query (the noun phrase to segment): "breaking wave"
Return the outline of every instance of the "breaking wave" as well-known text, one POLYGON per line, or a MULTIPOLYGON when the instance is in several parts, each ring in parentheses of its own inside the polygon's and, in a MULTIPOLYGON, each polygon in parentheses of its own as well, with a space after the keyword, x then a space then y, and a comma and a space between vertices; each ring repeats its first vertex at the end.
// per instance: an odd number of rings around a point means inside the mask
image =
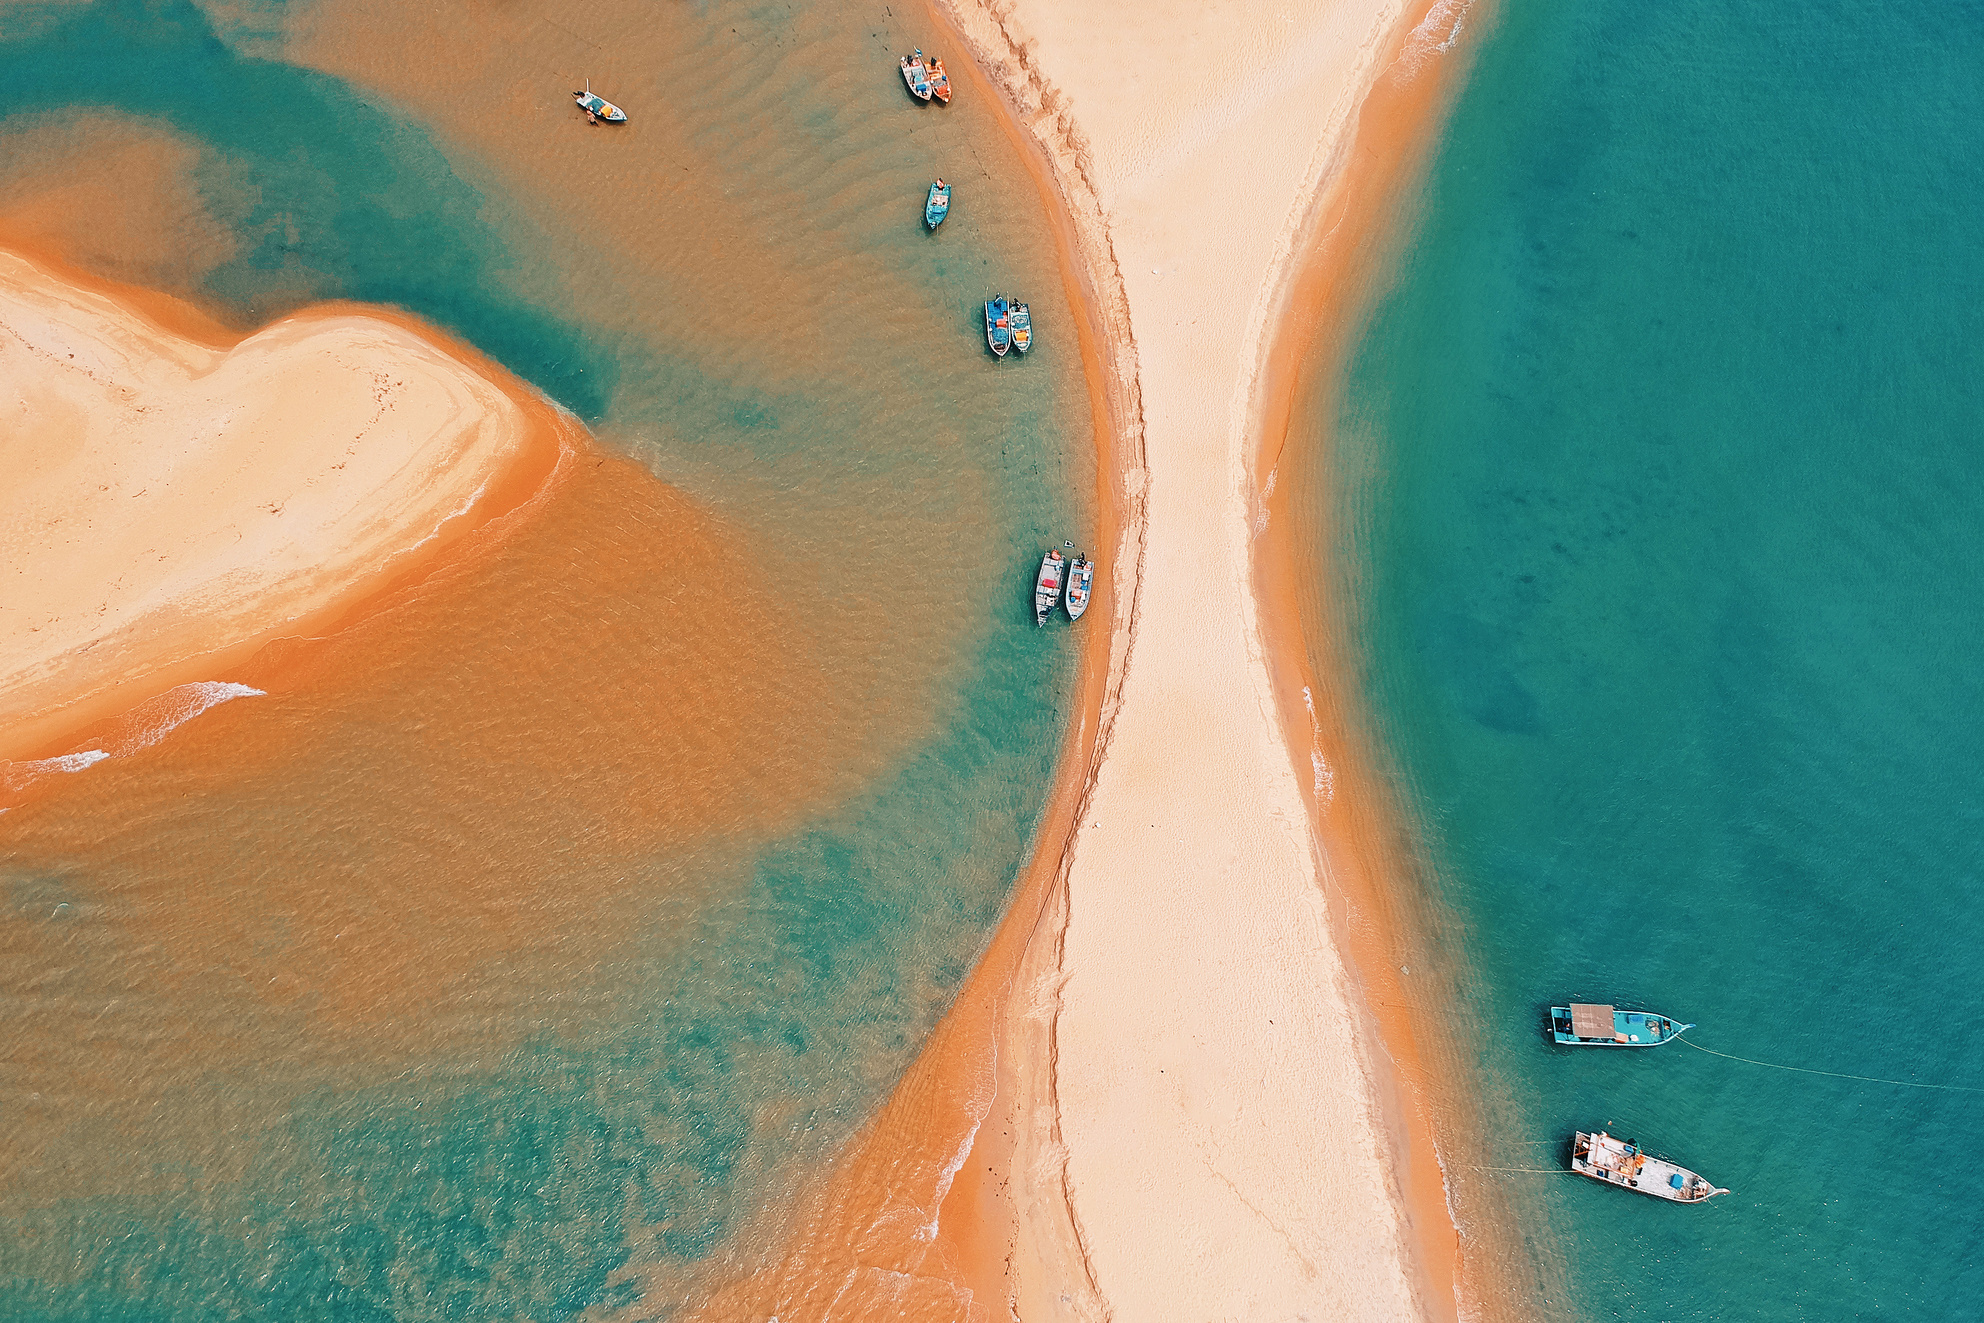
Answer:
POLYGON ((104 760, 132 755, 159 742, 173 730, 218 705, 243 697, 264 696, 265 691, 234 682, 203 681, 180 685, 139 704, 120 719, 110 738, 97 741, 98 747, 38 760, 0 761, 0 792, 19 794, 44 776, 79 773, 104 760))

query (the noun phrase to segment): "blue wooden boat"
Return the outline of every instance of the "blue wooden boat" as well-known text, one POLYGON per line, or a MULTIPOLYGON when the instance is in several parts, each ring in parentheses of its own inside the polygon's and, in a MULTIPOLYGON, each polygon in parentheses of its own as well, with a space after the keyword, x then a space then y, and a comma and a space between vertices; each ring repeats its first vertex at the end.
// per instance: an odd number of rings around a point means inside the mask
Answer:
POLYGON ((1694 1026, 1651 1012, 1617 1009, 1611 1005, 1574 1003, 1550 1008, 1553 1040, 1558 1044, 1612 1047, 1651 1047, 1669 1042, 1694 1026))
POLYGON ((1009 318, 1011 324, 1013 348, 1023 355, 1030 350, 1032 340, 1029 307, 1025 302, 1013 301, 1009 318))
POLYGON ((628 117, 619 107, 591 93, 588 78, 584 91, 573 92, 576 104, 587 113, 589 122, 625 123, 628 117))
POLYGON ((951 187, 939 178, 931 186, 926 203, 925 215, 926 225, 933 230, 942 224, 947 215, 951 199, 951 187))
POLYGON ((985 305, 986 330, 988 344, 995 356, 1003 358, 1012 346, 1012 332, 1010 318, 1011 305, 1009 299, 1002 295, 987 301, 985 305))

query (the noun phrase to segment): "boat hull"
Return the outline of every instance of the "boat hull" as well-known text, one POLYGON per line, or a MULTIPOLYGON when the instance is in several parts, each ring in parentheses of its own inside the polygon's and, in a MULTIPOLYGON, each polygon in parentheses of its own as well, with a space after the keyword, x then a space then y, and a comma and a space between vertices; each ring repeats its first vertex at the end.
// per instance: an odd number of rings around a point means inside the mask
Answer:
POLYGON ((1574 1005, 1551 1007, 1551 1034, 1554 1042, 1564 1045, 1633 1048, 1655 1047, 1670 1042, 1695 1026, 1656 1013, 1600 1006, 1583 1008, 1589 1011, 1610 1012, 1613 1027, 1611 1035, 1576 1032, 1580 1025, 1577 1013, 1580 1008, 1574 1005))
POLYGON ((575 93, 575 103, 583 110, 593 114, 600 122, 619 124, 627 122, 627 116, 620 108, 602 98, 584 93, 575 93))
POLYGON ((947 216, 950 203, 950 189, 933 187, 926 202, 925 218, 927 227, 933 230, 942 224, 947 216))
POLYGON ((1635 1145, 1623 1143, 1602 1132, 1575 1133, 1569 1165, 1571 1171, 1599 1182, 1671 1202, 1700 1203, 1730 1190, 1718 1187, 1694 1171, 1644 1153, 1635 1145))
POLYGON ((1035 582, 1034 606, 1037 627, 1044 627, 1050 615, 1061 600, 1067 566, 1058 551, 1050 550, 1043 558, 1035 582))
POLYGON ((927 75, 922 65, 905 57, 900 66, 902 76, 909 93, 921 102, 930 102, 933 94, 927 75))
POLYGON ((986 333, 988 346, 996 357, 1003 358, 1013 345, 1009 317, 1009 305, 1005 299, 998 298, 985 303, 986 333))
POLYGON ((1029 306, 1022 302, 1014 302, 1011 307, 1009 321, 1012 334, 1012 347, 1023 355, 1030 351, 1032 339, 1029 306))
POLYGON ((1080 619, 1087 609, 1091 597, 1094 565, 1084 556, 1078 558, 1070 568, 1063 602, 1064 608, 1071 621, 1080 619))

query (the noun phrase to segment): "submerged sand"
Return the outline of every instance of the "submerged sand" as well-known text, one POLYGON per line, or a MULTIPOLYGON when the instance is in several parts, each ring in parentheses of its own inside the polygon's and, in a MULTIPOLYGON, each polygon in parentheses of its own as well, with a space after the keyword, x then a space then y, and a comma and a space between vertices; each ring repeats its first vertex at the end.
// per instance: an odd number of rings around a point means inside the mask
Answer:
POLYGON ((8 422, 0 438, 0 759, 43 751, 65 734, 187 681, 206 680, 272 636, 306 629, 390 580, 515 499, 547 473, 557 453, 553 412, 429 330, 382 313, 330 307, 290 317, 231 345, 187 311, 176 330, 150 315, 162 307, 0 250, 0 373, 8 422))
MULTIPOLYGON (((1062 202, 1101 360, 1090 380, 1111 416, 1109 635, 1086 640, 1083 721, 1064 757, 1064 784, 1004 926, 925 1052, 818 1200, 798 1213, 780 1255, 706 1304, 698 1319, 1057 1319, 1454 1318, 1454 1239, 1411 1066, 1373 1012, 1367 961, 1389 947, 1367 932, 1371 818, 1332 811, 1355 770, 1313 761, 1310 721, 1284 688, 1304 671, 1274 589, 1257 562, 1273 475, 1260 466, 1270 430, 1287 428, 1287 355, 1318 339, 1294 303, 1348 312, 1353 295, 1295 290, 1298 264, 1333 236, 1384 231, 1344 211, 1381 205, 1390 192, 1360 174, 1396 172, 1412 153, 1365 142, 1360 120, 1377 104, 1392 136, 1426 131, 1432 99, 1399 90, 1438 76, 1465 10, 1458 3, 1340 0, 1296 8, 1264 0, 1142 6, 937 0, 1018 118, 1062 202)), ((1330 253, 1322 279, 1360 264, 1330 253)))
POLYGON ((1271 387, 1265 368, 1298 260, 1352 170, 1360 109, 1379 80, 1431 77, 1460 20, 1459 7, 1358 0, 1294 7, 1261 0, 1158 6, 1129 23, 1110 5, 954 2, 950 16, 1036 136, 1075 218, 1117 370, 1136 406, 1122 504, 1131 511, 1115 559, 1116 641, 1097 748, 1067 840, 1041 843, 1056 878, 1037 907, 1014 912, 1028 937, 1016 969, 989 971, 1002 1015, 990 1099, 977 1111, 917 1275, 948 1278, 970 1317, 1130 1319, 1310 1317, 1384 1319, 1453 1317, 1452 1239, 1423 1127, 1403 1112, 1377 1025, 1347 958, 1337 871, 1363 849, 1331 815, 1332 769, 1309 758, 1310 731, 1289 726, 1254 564, 1270 475, 1256 470, 1271 387))

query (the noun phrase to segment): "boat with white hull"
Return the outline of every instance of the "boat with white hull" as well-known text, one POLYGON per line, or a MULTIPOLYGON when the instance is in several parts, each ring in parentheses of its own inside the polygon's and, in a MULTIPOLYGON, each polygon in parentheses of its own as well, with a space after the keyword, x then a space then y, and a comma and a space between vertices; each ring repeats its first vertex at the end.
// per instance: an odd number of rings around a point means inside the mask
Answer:
POLYGON ((1044 626, 1049 616, 1061 600, 1067 565, 1059 549, 1050 549, 1043 558, 1036 580, 1034 602, 1037 626, 1044 626))
POLYGON ((1576 1132, 1570 1160, 1570 1170, 1587 1177, 1658 1198, 1676 1202, 1695 1203, 1729 1192, 1689 1169, 1648 1154, 1635 1143, 1618 1139, 1603 1132, 1576 1132))

